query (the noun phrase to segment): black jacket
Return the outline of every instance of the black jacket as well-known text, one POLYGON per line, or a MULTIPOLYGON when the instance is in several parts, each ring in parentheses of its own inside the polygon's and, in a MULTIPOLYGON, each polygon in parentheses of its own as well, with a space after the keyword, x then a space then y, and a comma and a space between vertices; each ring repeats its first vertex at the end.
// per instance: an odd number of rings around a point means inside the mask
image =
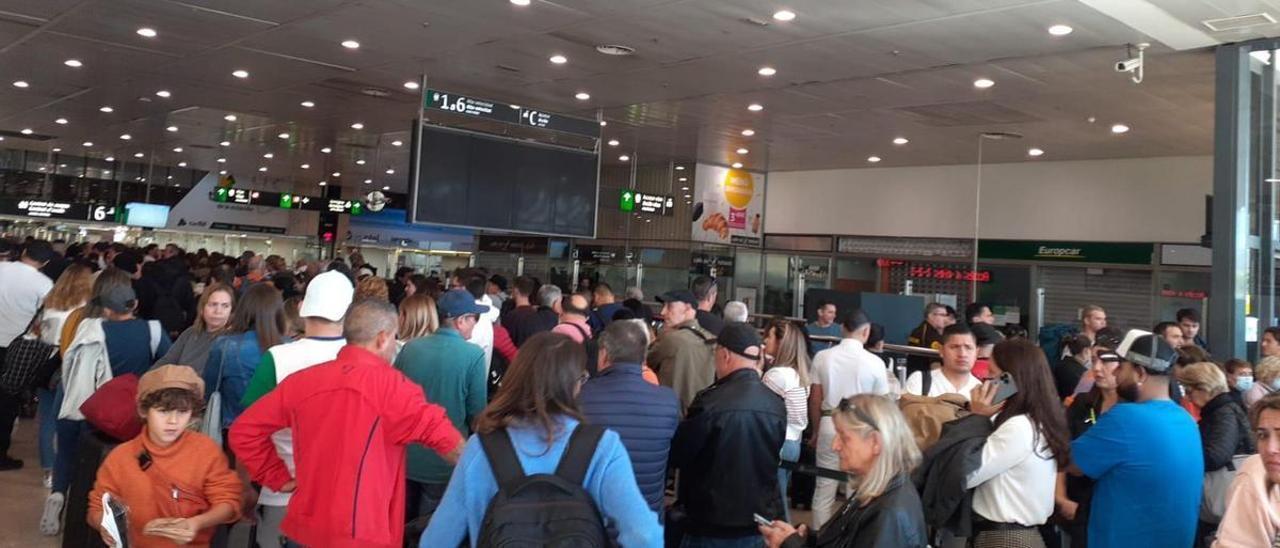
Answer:
POLYGON ((1199 426, 1203 447, 1205 468, 1206 472, 1218 470, 1232 463, 1232 456, 1240 454, 1250 454, 1255 452, 1254 443, 1245 409, 1236 403, 1230 393, 1222 393, 1210 400, 1201 411, 1199 426))
POLYGON ((1053 370, 1053 377, 1058 396, 1064 399, 1073 394, 1082 377, 1087 372, 1088 368, 1074 357, 1069 356, 1061 359, 1056 365, 1053 370))
POLYGON ((685 517, 681 526, 686 533, 699 536, 729 538, 759 535, 751 514, 759 514, 773 520, 784 516, 777 478, 778 456, 785 438, 786 412, 783 399, 764 385, 758 372, 752 369, 740 369, 720 379, 695 397, 677 430, 671 446, 671 466, 680 469, 679 504, 683 506, 685 517))
MULTIPOLYGON (((917 326, 908 336, 908 345, 916 347, 929 348, 940 351, 942 347, 942 334, 931 326, 926 321, 917 326)), ((935 358, 913 355, 907 357, 907 376, 917 371, 928 372, 931 368, 931 362, 940 361, 940 358, 935 358)))
POLYGON ((924 453, 922 463, 912 474, 914 485, 920 491, 926 523, 930 526, 951 531, 958 537, 967 537, 971 535, 973 518, 972 503, 972 489, 966 488, 966 478, 969 473, 980 467, 982 450, 987 437, 995 430, 989 417, 978 415, 969 416, 944 424, 939 440, 924 453))
POLYGON ((885 492, 864 507, 854 509, 849 502, 831 519, 817 535, 810 535, 805 539, 793 534, 782 544, 782 548, 800 548, 804 546, 823 548, 924 548, 928 546, 928 535, 919 495, 904 475, 900 475, 891 482, 885 492))

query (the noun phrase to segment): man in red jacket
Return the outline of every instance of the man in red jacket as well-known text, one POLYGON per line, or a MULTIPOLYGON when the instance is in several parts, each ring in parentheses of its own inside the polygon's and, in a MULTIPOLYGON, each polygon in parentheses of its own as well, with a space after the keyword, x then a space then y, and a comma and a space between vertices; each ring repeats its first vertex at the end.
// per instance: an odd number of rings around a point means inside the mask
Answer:
POLYGON ((243 413, 231 426, 229 438, 232 450, 250 472, 253 480, 280 492, 294 492, 281 528, 292 543, 315 547, 401 547, 405 519, 405 454, 408 443, 420 443, 439 453, 449 464, 456 462, 465 442, 439 406, 428 403, 422 390, 387 363, 396 349, 397 313, 389 303, 370 299, 355 303, 348 313, 344 333, 347 343, 335 360, 292 374, 243 413), (276 451, 270 435, 283 428, 293 428, 297 478, 292 477, 276 451))

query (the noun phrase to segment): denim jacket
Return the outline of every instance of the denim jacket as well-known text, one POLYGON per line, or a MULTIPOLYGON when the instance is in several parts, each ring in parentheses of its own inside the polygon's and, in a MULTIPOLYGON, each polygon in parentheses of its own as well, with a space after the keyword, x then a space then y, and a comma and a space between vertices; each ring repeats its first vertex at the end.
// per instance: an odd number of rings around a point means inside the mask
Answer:
POLYGON ((261 359, 264 352, 259 346, 256 333, 252 330, 241 334, 231 334, 218 337, 211 346, 208 359, 202 374, 205 384, 205 393, 206 401, 215 390, 222 394, 221 411, 222 428, 228 428, 244 409, 239 403, 261 359))

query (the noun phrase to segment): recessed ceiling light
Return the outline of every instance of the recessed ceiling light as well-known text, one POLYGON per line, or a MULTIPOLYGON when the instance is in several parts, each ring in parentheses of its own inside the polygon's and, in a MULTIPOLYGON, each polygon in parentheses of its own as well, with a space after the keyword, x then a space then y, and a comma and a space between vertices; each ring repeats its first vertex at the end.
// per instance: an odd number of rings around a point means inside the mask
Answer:
POLYGON ((151 28, 144 27, 136 30, 136 34, 148 38, 153 38, 157 36, 157 31, 151 28))
POLYGON ((109 106, 103 106, 99 108, 100 112, 106 113, 110 113, 114 112, 114 111, 113 107, 109 106))
POLYGON ((745 129, 741 131, 741 135, 745 136, 746 137, 750 137, 755 135, 755 131, 751 129, 745 129))
POLYGON ((780 10, 773 13, 773 18, 778 21, 791 21, 796 18, 796 14, 789 10, 780 10))
POLYGON ((393 169, 387 169, 385 172, 386 174, 391 175, 395 174, 395 170, 393 169))
POLYGON ((396 146, 397 147, 402 146, 403 142, 398 140, 391 142, 392 146, 396 146))
POLYGON ((327 182, 325 181, 321 181, 317 184, 320 186, 326 186, 327 184, 327 182))
POLYGON ((237 116, 233 114, 229 114, 224 116, 224 120, 228 121, 229 122, 234 122, 238 120, 237 116))
POLYGON ((146 155, 144 153, 140 152, 136 153, 134 155, 135 158, 142 158, 146 155))
POLYGON ((894 139, 893 140, 893 144, 898 145, 904 145, 909 143, 908 139, 904 137, 898 137, 894 139))
POLYGON ((530 5, 531 0, 510 0, 511 3, 518 6, 526 6, 530 5))
POLYGON ((276 136, 281 139, 288 139, 290 138, 290 134, 286 132, 281 133, 276 136))
POLYGON ((351 49, 357 49, 360 47, 360 43, 358 41, 349 39, 340 43, 344 48, 351 49))
POLYGON ((225 170, 220 170, 219 173, 221 175, 226 175, 227 173, 227 171, 225 170))
POLYGON ((1051 35, 1058 36, 1064 36, 1072 33, 1074 29, 1070 26, 1061 24, 1049 26, 1048 31, 1051 35))
POLYGON ((591 96, 588 93, 584 92, 579 92, 575 94, 575 98, 578 100, 584 101, 589 100, 591 96))
POLYGON ((30 128, 24 128, 19 132, 25 135, 30 135, 34 133, 34 131, 30 128))
POLYGON ((994 81, 986 78, 979 78, 973 82, 974 87, 981 89, 986 89, 991 87, 995 85, 994 81))
POLYGON ((265 166, 262 166, 258 168, 259 173, 260 172, 265 172, 269 169, 265 166))
POLYGON ((688 178, 686 177, 681 177, 677 179, 679 180, 677 181, 683 182, 687 182, 688 178))
POLYGON ((104 161, 109 162, 114 162, 115 160, 116 159, 112 156, 107 156, 109 157, 104 158, 104 161))
POLYGON ((81 144, 85 147, 91 147, 95 144, 92 142, 87 141, 81 144))
POLYGON ((755 112, 762 111, 764 107, 760 104, 756 103, 752 103, 747 107, 749 111, 755 112))
POLYGON ((608 122, 603 120, 600 121, 600 126, 603 127, 608 125, 608 122))
POLYGON ((364 184, 372 184, 373 180, 371 179, 365 179, 364 182, 364 184))
POLYGON ((739 148, 736 150, 737 154, 744 155, 748 154, 749 150, 745 148, 739 148))
POLYGON ((611 139, 613 140, 609 140, 607 144, 610 146, 619 146, 620 142, 615 139, 611 139))
POLYGON ((155 92, 155 95, 162 98, 170 98, 171 96, 171 92, 167 90, 159 90, 155 92))
POLYGON ((336 171, 332 173, 333 178, 334 177, 340 177, 341 173, 336 171))
POLYGON ((244 79, 249 77, 250 73, 246 70, 240 69, 236 70, 232 72, 233 77, 244 79))
POLYGON ((360 159, 355 162, 358 165, 365 165, 366 163, 366 161, 362 159, 360 159))
POLYGON ((54 123, 61 125, 65 125, 69 123, 69 121, 65 118, 57 118, 54 123))
POLYGON ((176 126, 168 126, 167 128, 166 126, 166 131, 171 132, 176 132, 180 129, 176 126))
POLYGON ((303 163, 305 164, 301 164, 300 167, 302 169, 309 169, 311 165, 303 163))
POLYGON ((66 168, 69 166, 66 164, 59 164, 58 168, 66 168))
POLYGON ((881 158, 877 156, 871 156, 867 158, 867 161, 871 163, 877 163, 881 161, 881 158))
POLYGON ((228 141, 223 141, 218 144, 223 147, 227 147, 231 145, 232 144, 228 141))
POLYGON ((554 64, 563 64, 567 63, 567 58, 563 55, 557 54, 550 57, 549 61, 554 64))
POLYGON ((678 171, 682 171, 685 170, 685 166, 677 166, 674 168, 678 171))
POLYGON ((187 162, 183 161, 185 162, 180 162, 178 163, 178 167, 187 167, 187 162))
POLYGON ((412 90, 416 90, 420 88, 420 84, 415 81, 407 81, 402 85, 407 89, 412 90))
POLYGON ((131 135, 126 133, 127 134, 122 134, 118 137, 122 140, 131 140, 131 135))
POLYGON ((354 123, 349 126, 353 129, 357 130, 361 130, 365 127, 362 123, 358 122, 354 123))
MULTIPOLYGON (((689 189, 689 187, 687 186, 682 186, 681 189, 683 191, 688 191, 689 189)), ((688 195, 685 196, 688 197, 688 195)))
POLYGON ((1034 157, 1042 156, 1045 152, 1039 148, 1030 148, 1028 151, 1028 155, 1034 157))
POLYGON ((83 66, 83 64, 80 60, 76 59, 68 59, 64 61, 64 65, 73 68, 79 68, 83 66))
POLYGON ((776 69, 772 67, 766 66, 762 66, 764 67, 759 68, 757 72, 759 75, 768 77, 776 74, 776 69))
POLYGON ((321 149, 321 152, 325 154, 328 154, 332 152, 332 149, 329 147, 325 147, 321 149))
POLYGON ((52 149, 52 152, 59 153, 57 152, 62 152, 62 149, 58 147, 56 147, 52 149))
POLYGON ((263 158, 266 159, 270 159, 274 158, 274 154, 269 152, 264 154, 263 153, 263 158))
POLYGON ((1128 125, 1122 124, 1116 124, 1111 127, 1112 133, 1116 134, 1120 134, 1127 133, 1130 129, 1128 125))
POLYGON ((176 153, 181 153, 183 150, 183 148, 181 147, 176 147, 171 150, 176 153))
POLYGON ((219 158, 215 161, 218 163, 226 163, 226 158, 219 158))
POLYGON ((630 160, 630 157, 627 155, 621 155, 620 157, 619 155, 619 160, 623 162, 626 162, 630 160))
POLYGON ((737 169, 741 169, 744 165, 740 162, 734 162, 731 166, 732 168, 737 169))
POLYGON ((303 107, 308 108, 312 108, 316 105, 313 101, 307 100, 303 101, 299 104, 303 107))
POLYGON ((382 189, 384 191, 389 191, 390 189, 390 187, 388 186, 383 186, 382 189))
POLYGON ((24 88, 24 89, 29 87, 29 83, 25 81, 21 80, 20 80, 12 82, 12 86, 20 88, 24 88))

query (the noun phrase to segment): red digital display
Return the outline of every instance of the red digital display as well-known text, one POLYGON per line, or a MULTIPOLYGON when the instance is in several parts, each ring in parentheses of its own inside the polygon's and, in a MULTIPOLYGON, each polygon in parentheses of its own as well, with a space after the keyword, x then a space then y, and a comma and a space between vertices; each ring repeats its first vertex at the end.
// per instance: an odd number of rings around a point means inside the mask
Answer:
POLYGON ((979 271, 975 272, 968 270, 945 268, 938 268, 926 266, 912 266, 909 270, 908 276, 914 278, 923 278, 943 280, 975 281, 985 283, 991 281, 991 275, 990 271, 979 271))
POLYGON ((1209 298, 1207 292, 1198 290, 1184 290, 1164 289, 1160 291, 1162 297, 1168 297, 1189 299, 1202 300, 1209 298))

